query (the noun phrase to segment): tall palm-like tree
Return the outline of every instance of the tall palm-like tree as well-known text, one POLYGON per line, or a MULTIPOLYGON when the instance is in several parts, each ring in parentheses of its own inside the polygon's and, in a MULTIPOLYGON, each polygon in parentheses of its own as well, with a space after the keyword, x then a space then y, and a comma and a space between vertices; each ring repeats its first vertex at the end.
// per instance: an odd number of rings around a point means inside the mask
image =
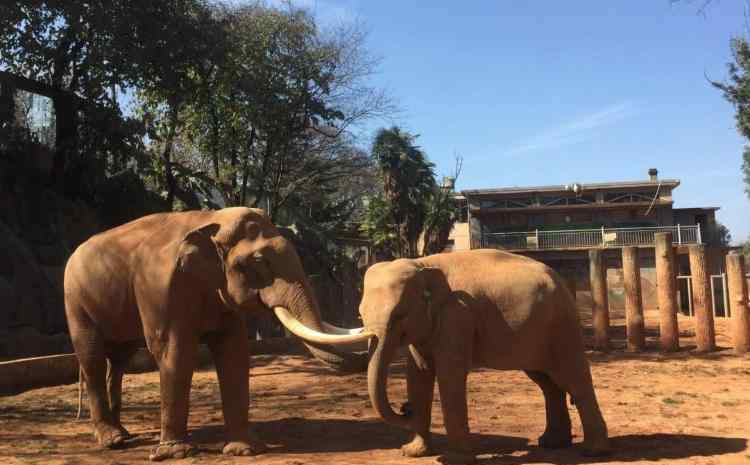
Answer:
POLYGON ((414 142, 417 137, 395 126, 388 129, 381 129, 376 135, 372 149, 372 156, 379 168, 383 181, 383 196, 391 218, 392 234, 387 234, 394 238, 394 254, 399 257, 414 257, 418 255, 417 244, 419 236, 423 229, 426 217, 426 205, 435 189, 434 164, 428 161, 426 155, 414 142))

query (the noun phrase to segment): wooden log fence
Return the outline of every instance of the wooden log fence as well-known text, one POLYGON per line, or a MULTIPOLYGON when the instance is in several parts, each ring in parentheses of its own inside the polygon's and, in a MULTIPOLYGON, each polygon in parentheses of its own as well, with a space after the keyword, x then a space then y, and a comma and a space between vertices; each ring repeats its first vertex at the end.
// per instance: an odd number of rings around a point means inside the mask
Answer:
POLYGON ((626 324, 627 350, 633 352, 642 351, 645 347, 645 326, 642 302, 642 296, 640 266, 638 248, 633 246, 629 246, 622 249, 622 262, 624 282, 624 294, 625 300, 626 324))
POLYGON ((679 334, 677 316, 676 279, 674 253, 672 236, 671 232, 655 233, 655 249, 657 284, 657 292, 660 320, 659 329, 660 347, 663 352, 675 351, 679 349, 679 334))
POLYGON ((606 277, 606 266, 601 249, 593 249, 589 251, 589 265, 591 285, 592 305, 592 322, 594 330, 594 345, 596 350, 605 351, 609 349, 609 316, 608 299, 606 277))
POLYGON ((739 354, 744 354, 750 351, 750 311, 748 301, 748 288, 746 276, 747 270, 745 264, 745 258, 742 254, 732 251, 726 256, 726 271, 728 283, 729 305, 730 303, 732 326, 732 338, 735 352, 739 354))
POLYGON ((690 267, 691 285, 695 318, 695 329, 697 350, 701 352, 709 352, 716 349, 715 338, 714 318, 712 304, 712 294, 711 289, 710 274, 708 270, 705 245, 703 244, 696 244, 688 246, 690 267))

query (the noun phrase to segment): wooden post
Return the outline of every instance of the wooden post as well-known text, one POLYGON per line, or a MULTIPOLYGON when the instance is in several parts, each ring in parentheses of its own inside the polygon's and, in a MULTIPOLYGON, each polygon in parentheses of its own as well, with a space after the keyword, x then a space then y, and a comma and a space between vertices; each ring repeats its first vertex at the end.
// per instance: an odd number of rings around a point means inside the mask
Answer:
POLYGON ((568 275, 566 281, 570 292, 575 302, 577 299, 577 294, 576 277, 574 273, 575 273, 573 270, 573 274, 568 275))
POLYGON ((679 336, 677 316, 676 282, 672 233, 667 231, 660 233, 655 233, 655 248, 657 283, 659 312, 660 316, 660 346, 663 351, 675 351, 679 349, 679 336))
POLYGON ((627 343, 627 350, 633 352, 642 351, 645 346, 645 332, 642 302, 641 281, 638 248, 634 246, 628 246, 622 248, 622 263, 624 279, 627 343))
POLYGON ((609 325, 608 302, 606 276, 606 269, 601 249, 591 249, 589 252, 589 262, 590 273, 592 304, 592 321, 594 332, 594 345, 596 350, 606 351, 609 347, 609 341, 608 337, 609 325))
POLYGON ((709 275, 706 259, 706 250, 704 244, 692 244, 688 246, 691 276, 693 304, 695 316, 695 327, 697 350, 701 352, 707 352, 715 350, 715 333, 713 313, 711 297, 710 273, 709 275))
POLYGON ((728 283, 728 291, 731 311, 733 342, 735 351, 740 354, 750 352, 750 309, 748 306, 748 292, 747 281, 745 275, 746 270, 744 256, 736 251, 731 251, 726 258, 726 271, 728 283))

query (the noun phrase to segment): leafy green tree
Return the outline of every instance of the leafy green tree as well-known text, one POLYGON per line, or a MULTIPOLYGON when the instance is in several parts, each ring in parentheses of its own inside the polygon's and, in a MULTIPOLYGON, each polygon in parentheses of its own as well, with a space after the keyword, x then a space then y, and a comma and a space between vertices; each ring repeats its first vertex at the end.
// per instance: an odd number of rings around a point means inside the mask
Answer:
POLYGON ((721 223, 717 221, 715 232, 716 240, 719 245, 725 246, 729 246, 732 241, 732 236, 728 227, 721 223))
POLYGON ((447 245, 451 230, 458 218, 459 212, 455 197, 454 184, 460 175, 462 164, 462 158, 457 156, 455 170, 453 176, 445 178, 442 185, 436 185, 433 192, 427 204, 427 212, 424 230, 422 255, 428 255, 441 252, 447 245))
POLYGON ((144 155, 142 121, 123 117, 118 98, 121 92, 139 90, 153 96, 161 95, 168 104, 172 101, 166 94, 170 92, 172 97, 188 90, 182 83, 192 64, 206 56, 206 44, 216 44, 216 37, 206 37, 204 30, 212 21, 206 2, 202 0, 157 0, 150 2, 133 2, 121 0, 99 0, 92 2, 74 2, 55 0, 14 0, 0 5, 0 79, 11 87, 49 97, 53 102, 55 121, 55 150, 51 182, 61 191, 95 202, 97 186, 104 184, 108 176, 126 169, 149 167, 144 155))
POLYGON ((419 253, 417 245, 427 219, 428 202, 435 191, 436 184, 433 170, 434 166, 414 143, 417 137, 394 126, 388 129, 381 129, 376 135, 372 149, 372 157, 378 167, 383 184, 382 199, 375 199, 370 202, 373 210, 367 218, 375 221, 364 226, 374 241, 383 242, 387 238, 395 238, 387 243, 393 247, 392 254, 397 257, 416 257, 419 253), (393 229, 388 232, 379 229, 384 227, 382 221, 389 216, 387 227, 393 229))
MULTIPOLYGON (((721 90, 727 100, 733 104, 736 110, 735 118, 738 131, 746 138, 750 140, 750 44, 744 37, 734 37, 731 42, 734 62, 728 63, 729 82, 711 82, 713 86, 721 90)), ((745 145, 743 152, 743 161, 741 167, 745 184, 745 192, 750 198, 750 145, 745 145)))
POLYGON ((359 154, 349 130, 367 119, 386 114, 393 109, 388 97, 380 90, 367 86, 366 80, 376 63, 364 49, 364 34, 356 27, 344 26, 328 31, 321 30, 310 13, 302 9, 279 9, 254 5, 223 9, 217 12, 226 31, 228 45, 222 66, 205 67, 195 77, 198 82, 196 98, 187 104, 181 114, 186 134, 203 157, 193 165, 214 178, 228 205, 246 205, 265 208, 274 220, 313 223, 313 218, 331 225, 353 208, 341 208, 342 203, 350 205, 346 180, 358 179, 369 170, 370 161, 359 154))

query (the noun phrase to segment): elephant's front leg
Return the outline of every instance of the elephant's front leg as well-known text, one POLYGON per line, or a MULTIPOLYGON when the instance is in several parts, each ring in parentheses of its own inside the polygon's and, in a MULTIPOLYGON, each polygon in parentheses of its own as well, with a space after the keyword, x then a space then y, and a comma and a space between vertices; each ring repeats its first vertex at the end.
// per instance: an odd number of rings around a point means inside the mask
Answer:
POLYGON ((149 457, 153 462, 171 458, 183 458, 194 454, 198 451, 187 441, 187 424, 189 405, 189 396, 193 372, 197 356, 198 337, 186 331, 182 334, 171 334, 163 347, 153 344, 148 345, 159 364, 161 403, 161 438, 159 444, 149 457))
POLYGON ((249 348, 246 324, 240 317, 234 314, 225 315, 222 334, 208 342, 213 355, 219 380, 223 412, 227 438, 228 442, 223 449, 223 453, 229 455, 254 455, 259 454, 267 450, 267 446, 250 431, 248 423, 249 393, 248 373, 249 369, 249 348))
POLYGON ((408 409, 407 413, 410 417, 412 428, 415 434, 412 441, 401 447, 403 455, 411 457, 420 457, 428 455, 431 449, 431 435, 430 431, 431 417, 431 411, 434 389, 435 373, 433 364, 427 367, 418 367, 410 353, 407 364, 407 377, 408 409))
POLYGON ((446 463, 465 464, 474 462, 475 456, 471 443, 468 422, 466 387, 469 363, 464 353, 445 352, 436 356, 436 373, 445 425, 450 449, 444 458, 446 463))

